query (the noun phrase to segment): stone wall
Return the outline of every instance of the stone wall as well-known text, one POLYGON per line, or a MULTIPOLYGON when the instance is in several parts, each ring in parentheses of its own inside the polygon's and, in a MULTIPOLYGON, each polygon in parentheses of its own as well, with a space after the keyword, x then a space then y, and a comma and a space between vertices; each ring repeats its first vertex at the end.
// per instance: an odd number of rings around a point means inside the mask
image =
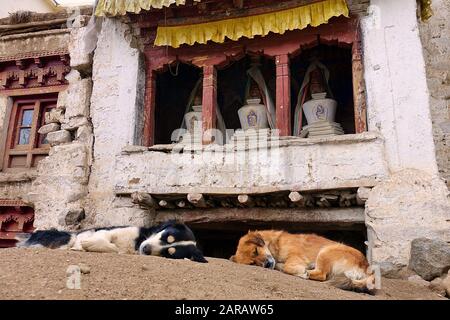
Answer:
POLYGON ((433 133, 436 146, 436 154, 440 176, 445 179, 448 187, 450 184, 450 23, 449 19, 450 13, 450 2, 446 0, 432 0, 432 6, 434 14, 428 21, 420 23, 419 28, 425 57, 428 87, 430 92, 430 103, 431 115, 433 123, 433 133))
POLYGON ((94 85, 92 95, 90 109, 95 140, 94 157, 90 179, 89 188, 88 206, 86 224, 99 226, 125 224, 143 225, 149 223, 149 216, 145 211, 134 208, 129 202, 122 205, 119 199, 115 198, 114 192, 114 180, 117 173, 114 167, 115 158, 121 151, 124 146, 135 144, 141 137, 136 132, 139 111, 142 107, 142 96, 145 92, 141 89, 143 79, 142 58, 139 50, 132 47, 133 37, 130 27, 116 19, 105 19, 99 36, 93 64, 92 76, 94 85))
MULTIPOLYGON (((22 56, 30 53, 41 52, 55 52, 56 55, 59 52, 67 52, 67 46, 69 39, 69 34, 68 30, 51 30, 32 33, 7 36, 1 37, 0 42, 0 57, 5 59, 9 57, 22 56)), ((37 178, 37 172, 35 169, 27 172, 16 174, 6 173, 1 170, 2 166, 0 163, 0 199, 25 199, 29 193, 33 191, 32 182, 37 178)), ((0 147, 4 148, 9 121, 8 117, 9 115, 8 111, 11 107, 12 100, 8 97, 7 93, 4 94, 0 93, 0 147)), ((0 162, 3 163, 3 157, 1 157, 0 162)), ((4 154, 0 151, 0 155, 4 154)))
POLYGON ((438 175, 435 152, 423 53, 418 28, 416 0, 398 0, 394 1, 372 0, 373 11, 362 22, 364 46, 364 58, 368 105, 368 125, 370 131, 379 131, 385 139, 385 150, 387 164, 390 170, 390 177, 377 185, 369 195, 366 205, 366 222, 371 250, 370 255, 373 262, 404 266, 408 264, 410 243, 416 237, 424 236, 450 241, 450 205, 448 189, 438 175))
POLYGON ((69 30, 65 29, 60 30, 51 30, 32 33, 20 34, 2 37, 0 40, 0 57, 8 57, 28 53, 41 52, 46 51, 50 52, 55 51, 67 51, 69 40, 69 30))
POLYGON ((36 208, 35 227, 43 229, 51 227, 63 229, 79 228, 85 217, 85 199, 88 193, 88 187, 94 141, 92 131, 92 125, 90 119, 90 103, 92 88, 92 80, 89 71, 92 65, 92 54, 83 46, 74 46, 73 43, 81 43, 84 36, 90 29, 81 22, 85 20, 80 15, 71 30, 69 41, 69 51, 71 58, 71 66, 72 70, 66 77, 69 83, 68 89, 60 94, 54 116, 48 121, 59 126, 57 131, 49 133, 47 137, 52 146, 49 156, 38 164, 38 177, 33 183, 33 191, 29 195, 28 201, 33 202, 36 208))

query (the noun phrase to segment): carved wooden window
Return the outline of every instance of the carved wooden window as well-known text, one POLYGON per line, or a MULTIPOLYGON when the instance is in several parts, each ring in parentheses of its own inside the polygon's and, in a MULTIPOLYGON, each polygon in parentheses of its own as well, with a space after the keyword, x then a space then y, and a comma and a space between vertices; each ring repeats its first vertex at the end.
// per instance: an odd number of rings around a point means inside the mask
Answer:
POLYGON ((299 75, 301 71, 305 73, 303 62, 308 63, 307 55, 308 51, 319 50, 325 55, 326 60, 330 60, 335 76, 333 81, 339 91, 337 95, 342 97, 338 102, 342 106, 339 110, 341 118, 336 120, 344 123, 344 133, 361 133, 367 130, 367 123, 365 89, 363 71, 361 41, 358 27, 359 23, 357 18, 346 19, 342 17, 334 19, 333 23, 326 24, 315 28, 310 28, 288 32, 283 35, 272 34, 265 37, 250 39, 243 38, 238 41, 217 44, 213 43, 200 46, 186 46, 178 48, 160 48, 150 45, 145 48, 147 68, 143 137, 143 145, 150 146, 158 142, 155 138, 155 117, 157 89, 156 74, 166 66, 180 60, 194 65, 203 69, 203 106, 202 110, 203 130, 203 143, 211 143, 210 138, 205 134, 211 129, 217 128, 217 108, 218 78, 218 72, 232 62, 240 59, 247 53, 254 53, 261 54, 275 60, 275 87, 276 127, 282 136, 289 136, 293 134, 293 120, 297 98, 302 79, 299 75), (324 45, 329 50, 321 50, 324 45), (345 84, 345 92, 340 88, 345 84))
POLYGON ((45 123, 45 113, 56 107, 57 99, 57 95, 48 95, 44 96, 38 96, 22 97, 14 100, 9 123, 7 141, 5 153, 4 166, 5 170, 21 170, 36 167, 39 161, 47 156, 50 148, 45 136, 38 133, 39 128, 45 123))

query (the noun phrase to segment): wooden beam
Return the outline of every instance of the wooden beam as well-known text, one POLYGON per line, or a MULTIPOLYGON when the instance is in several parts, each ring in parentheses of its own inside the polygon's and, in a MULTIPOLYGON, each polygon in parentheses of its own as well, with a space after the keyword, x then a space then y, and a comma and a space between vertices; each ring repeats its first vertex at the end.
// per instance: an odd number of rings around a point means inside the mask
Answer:
POLYGON ((179 208, 189 208, 189 205, 187 201, 183 200, 177 200, 176 202, 176 206, 179 208))
POLYGON ((24 23, 11 25, 0 25, 0 32, 3 31, 8 31, 12 30, 23 29, 33 27, 38 27, 54 25, 61 25, 67 23, 67 18, 63 18, 65 19, 58 19, 47 21, 41 21, 24 23))
POLYGON ((161 208, 168 209, 173 209, 177 207, 172 203, 166 200, 160 200, 159 203, 158 203, 161 208))
POLYGON ((132 203, 138 204, 144 207, 151 208, 157 208, 158 206, 157 200, 154 199, 150 194, 146 193, 138 192, 134 192, 131 196, 132 200, 132 203))
POLYGON ((291 136, 291 106, 290 75, 289 56, 286 54, 276 56, 275 60, 276 66, 276 127, 279 131, 280 136, 291 136))
POLYGON ((355 204, 356 204, 356 193, 344 192, 340 194, 339 201, 339 205, 342 207, 349 207, 355 204))
POLYGON ((306 201, 305 197, 302 196, 299 192, 293 191, 294 192, 290 192, 289 196, 288 196, 292 203, 296 204, 296 205, 304 207, 305 206, 306 206, 305 200, 306 201))
POLYGON ((227 224, 239 225, 246 229, 248 225, 257 224, 271 226, 279 224, 308 225, 316 227, 322 225, 322 226, 346 229, 357 225, 364 226, 365 221, 364 212, 364 208, 347 208, 325 209, 289 208, 250 208, 246 209, 232 208, 214 208, 216 209, 188 210, 171 210, 159 211, 155 218, 155 223, 160 223, 172 219, 179 219, 192 226, 206 226, 212 224, 217 224, 225 226, 227 224))
MULTIPOLYGON (((211 15, 201 15, 185 17, 182 17, 174 19, 161 19, 157 22, 159 26, 170 26, 205 23, 227 19, 239 18, 248 16, 264 14, 283 10, 292 9, 304 5, 311 4, 311 2, 319 2, 324 0, 292 0, 290 1, 273 1, 274 4, 267 5, 251 8, 247 8, 244 10, 238 7, 235 9, 230 9, 211 15)), ((152 26, 152 19, 147 19, 147 21, 143 21, 139 24, 142 27, 152 26)), ((197 6, 202 6, 200 2, 197 6)), ((241 0, 236 0, 237 2, 241 0)))
POLYGON ((187 199, 188 201, 196 207, 201 208, 207 208, 207 204, 205 199, 202 194, 188 194, 187 199))
POLYGON ((239 195, 238 198, 239 203, 247 207, 253 207, 255 206, 255 202, 252 197, 246 194, 242 194, 244 195, 239 195))
POLYGON ((233 3, 234 7, 239 8, 237 9, 242 9, 244 4, 244 0, 233 0, 233 3))
POLYGON ((358 205, 365 205, 365 204, 369 197, 369 195, 373 188, 361 187, 359 188, 358 188, 356 196, 356 201, 358 205))

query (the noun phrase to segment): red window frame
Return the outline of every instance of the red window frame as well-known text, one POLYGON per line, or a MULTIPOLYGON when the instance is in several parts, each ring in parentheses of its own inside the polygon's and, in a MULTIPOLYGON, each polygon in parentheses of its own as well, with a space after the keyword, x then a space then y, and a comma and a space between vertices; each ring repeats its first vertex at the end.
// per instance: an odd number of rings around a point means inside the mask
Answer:
POLYGON ((46 94, 48 95, 18 97, 14 99, 9 122, 3 167, 5 171, 17 171, 26 170, 37 166, 38 161, 49 154, 50 144, 43 143, 45 136, 39 134, 38 131, 41 126, 45 124, 45 113, 56 107, 58 94, 46 94), (32 120, 30 125, 23 125, 23 115, 26 110, 33 110, 32 120), (29 129, 28 144, 20 144, 20 134, 22 129, 29 129), (14 160, 24 156, 26 161, 22 164, 14 164, 14 160))

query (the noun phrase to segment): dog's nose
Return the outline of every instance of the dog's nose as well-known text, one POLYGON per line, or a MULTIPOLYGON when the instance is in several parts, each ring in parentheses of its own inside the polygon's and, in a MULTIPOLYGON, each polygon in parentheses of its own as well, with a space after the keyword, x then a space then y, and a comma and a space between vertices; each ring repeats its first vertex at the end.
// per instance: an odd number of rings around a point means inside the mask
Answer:
POLYGON ((274 269, 275 265, 275 259, 271 257, 266 260, 264 264, 264 268, 273 269, 274 269))
POLYGON ((151 246, 147 244, 148 245, 145 245, 142 249, 142 251, 144 255, 151 255, 152 252, 151 247, 151 246))

